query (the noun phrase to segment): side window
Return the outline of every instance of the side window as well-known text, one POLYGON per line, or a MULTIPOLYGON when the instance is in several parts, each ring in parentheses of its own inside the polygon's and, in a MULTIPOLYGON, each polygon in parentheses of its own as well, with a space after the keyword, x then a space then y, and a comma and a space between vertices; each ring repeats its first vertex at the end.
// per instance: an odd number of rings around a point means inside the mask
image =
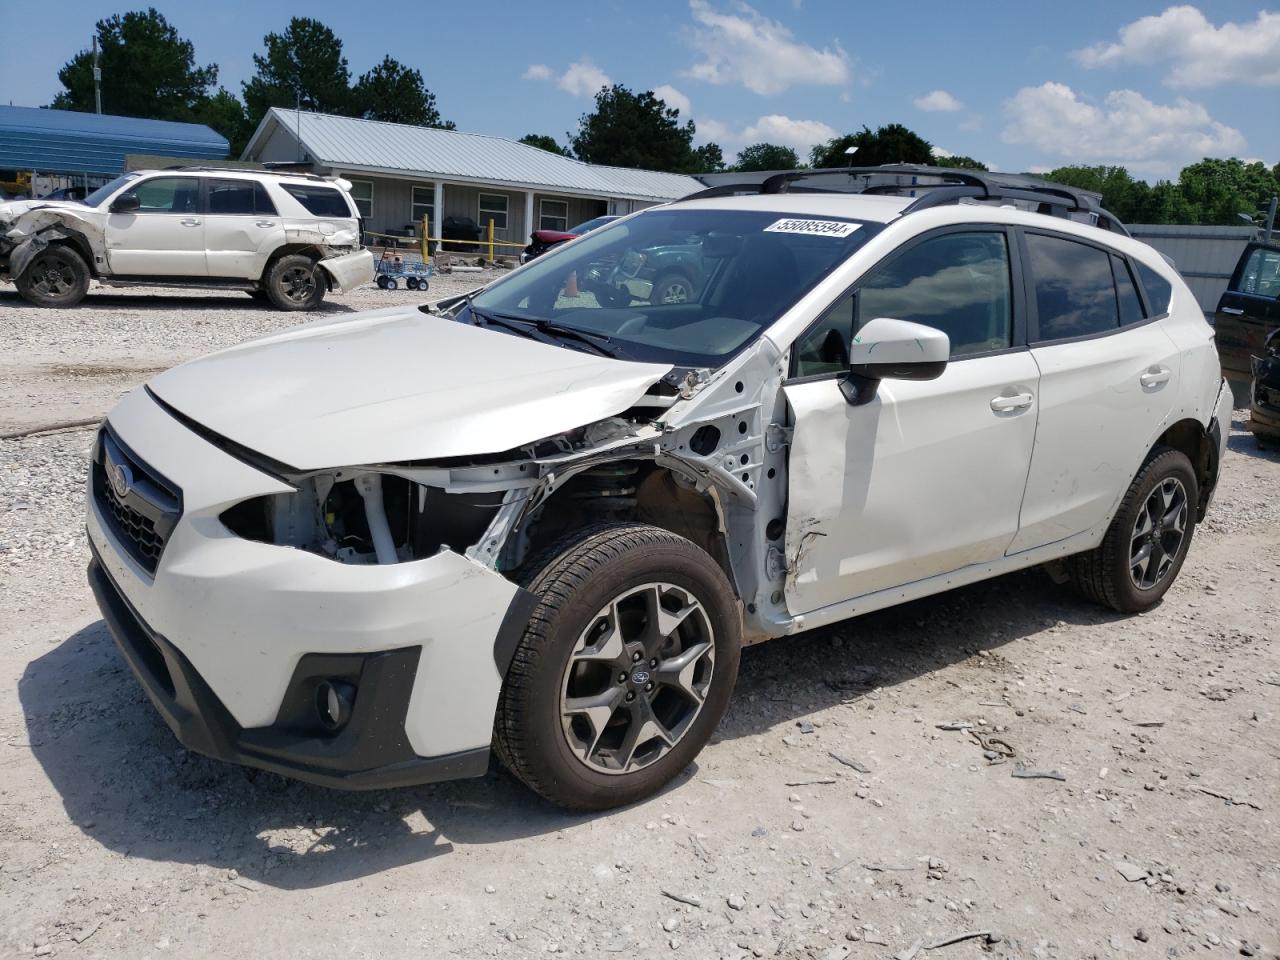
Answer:
POLYGON ((1039 326, 1037 342, 1045 342, 1072 338, 1118 329, 1119 321, 1115 283, 1111 266, 1111 255, 1100 248, 1062 238, 1028 233, 1026 238, 1035 290, 1039 326))
POLYGON ((1138 293, 1127 263, 1123 258, 1113 255, 1112 263, 1118 301, 1120 325, 1126 326, 1143 321, 1144 315, 1138 293))
POLYGON ((141 182, 130 192, 139 199, 138 213, 199 213, 199 179, 192 177, 156 177, 141 182))
POLYGON ((1280 297, 1280 249, 1257 247, 1250 254, 1239 274, 1239 279, 1232 287, 1232 291, 1265 298, 1273 298, 1280 297))
POLYGON ((1172 287, 1170 283, 1149 267, 1139 261, 1135 261, 1139 278, 1145 291, 1151 316, 1159 316, 1168 312, 1172 293, 1172 287))
POLYGON ((208 188, 208 213, 212 215, 216 214, 229 215, 251 215, 255 213, 254 181, 224 180, 210 180, 208 188))
POLYGON ((260 182, 254 180, 254 212, 259 215, 276 216, 277 212, 275 205, 264 185, 260 182))
POLYGON ((949 334, 952 358, 1006 348, 1012 344, 1012 301, 1009 258, 1006 237, 1002 232, 977 231, 945 234, 925 240, 871 271, 860 283, 856 292, 839 301, 797 344, 797 376, 808 376, 847 369, 848 346, 856 327, 881 316, 921 323, 949 334))
POLYGON ((350 218, 351 214, 345 199, 339 190, 331 187, 307 186, 286 183, 282 185, 283 189, 295 199, 311 214, 319 217, 350 218))

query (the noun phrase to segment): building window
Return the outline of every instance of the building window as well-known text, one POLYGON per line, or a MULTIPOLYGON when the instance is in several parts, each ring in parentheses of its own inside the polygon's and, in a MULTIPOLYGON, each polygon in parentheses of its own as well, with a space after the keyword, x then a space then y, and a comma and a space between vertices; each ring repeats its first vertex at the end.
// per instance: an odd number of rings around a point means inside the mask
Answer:
POLYGON ((372 218, 373 190, 375 185, 370 181, 353 180, 350 194, 361 217, 366 218, 372 218))
POLYGON ((440 226, 437 222, 434 207, 434 185, 429 185, 412 187, 411 206, 411 219, 415 227, 420 227, 423 217, 427 217, 429 222, 429 228, 438 235, 440 226))
POLYGON ((568 230, 568 205, 566 201, 558 200, 542 199, 540 203, 539 216, 539 229, 563 232, 568 230))
POLYGON ((478 220, 483 232, 487 230, 488 221, 492 220, 496 231, 505 231, 508 227, 508 208, 509 198, 505 195, 479 193, 479 213, 478 220))

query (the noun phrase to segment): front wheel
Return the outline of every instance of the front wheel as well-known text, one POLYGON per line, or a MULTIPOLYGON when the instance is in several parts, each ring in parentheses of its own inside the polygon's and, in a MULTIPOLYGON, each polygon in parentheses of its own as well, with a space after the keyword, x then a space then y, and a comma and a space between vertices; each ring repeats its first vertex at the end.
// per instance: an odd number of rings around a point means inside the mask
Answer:
POLYGON ((496 718, 494 743, 500 758, 519 779, 553 803, 575 810, 599 810, 630 803, 654 793, 692 762, 720 721, 735 683, 739 659, 741 624, 737 603, 727 578, 709 555, 687 539, 656 527, 636 524, 607 524, 588 529, 537 567, 526 587, 539 598, 505 679, 496 718))
POLYGON ((268 298, 277 309, 291 311, 310 310, 319 307, 325 293, 325 281, 316 261, 304 255, 295 254, 281 257, 270 266, 266 276, 265 287, 268 298))
POLYGON ((1149 609, 1159 602, 1176 578, 1185 559, 1194 533, 1199 494, 1196 474, 1189 459, 1181 451, 1165 448, 1154 451, 1132 482, 1099 547, 1071 558, 1071 576, 1078 589, 1089 599, 1123 613, 1135 613, 1149 609))
POLYGON ((695 294, 692 282, 687 276, 680 272, 672 270, 660 274, 654 281, 650 296, 650 304, 674 304, 687 303, 693 301, 695 294))
POLYGON ((41 307, 68 307, 80 303, 89 288, 90 271, 83 258, 71 247, 63 245, 50 245, 36 255, 17 279, 16 285, 21 295, 30 302, 41 307))

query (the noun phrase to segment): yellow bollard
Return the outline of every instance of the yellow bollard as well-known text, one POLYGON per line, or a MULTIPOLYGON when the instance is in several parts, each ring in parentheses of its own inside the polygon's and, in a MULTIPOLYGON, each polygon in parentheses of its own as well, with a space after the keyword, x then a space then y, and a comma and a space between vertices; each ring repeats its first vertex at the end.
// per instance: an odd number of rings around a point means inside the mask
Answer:
POLYGON ((488 222, 488 230, 487 234, 488 244, 488 260, 491 264, 494 260, 494 221, 491 217, 488 222))
POLYGON ((422 218, 422 258, 424 263, 429 262, 429 220, 428 216, 424 214, 422 218))

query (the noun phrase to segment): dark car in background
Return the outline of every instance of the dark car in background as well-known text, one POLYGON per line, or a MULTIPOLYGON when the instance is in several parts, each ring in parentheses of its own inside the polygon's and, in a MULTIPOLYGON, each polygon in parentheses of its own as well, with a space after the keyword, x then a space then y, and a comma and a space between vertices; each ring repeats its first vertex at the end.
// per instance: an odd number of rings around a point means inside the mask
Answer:
POLYGON ((530 244, 522 252, 520 259, 521 263, 528 262, 550 249, 563 243, 567 242, 618 219, 617 216, 609 215, 597 217, 563 231, 547 230, 536 230, 532 232, 530 244))
POLYGON ((1240 394, 1252 378, 1251 358, 1264 355, 1264 346, 1270 334, 1280 328, 1280 244, 1272 241, 1249 243, 1241 254, 1228 287, 1220 299, 1215 315, 1216 342, 1224 376, 1235 384, 1240 394))
POLYGON ((1246 424, 1255 437, 1259 446, 1265 448, 1280 447, 1280 330, 1274 330, 1267 336, 1260 354, 1251 357, 1252 372, 1250 421, 1246 424))

